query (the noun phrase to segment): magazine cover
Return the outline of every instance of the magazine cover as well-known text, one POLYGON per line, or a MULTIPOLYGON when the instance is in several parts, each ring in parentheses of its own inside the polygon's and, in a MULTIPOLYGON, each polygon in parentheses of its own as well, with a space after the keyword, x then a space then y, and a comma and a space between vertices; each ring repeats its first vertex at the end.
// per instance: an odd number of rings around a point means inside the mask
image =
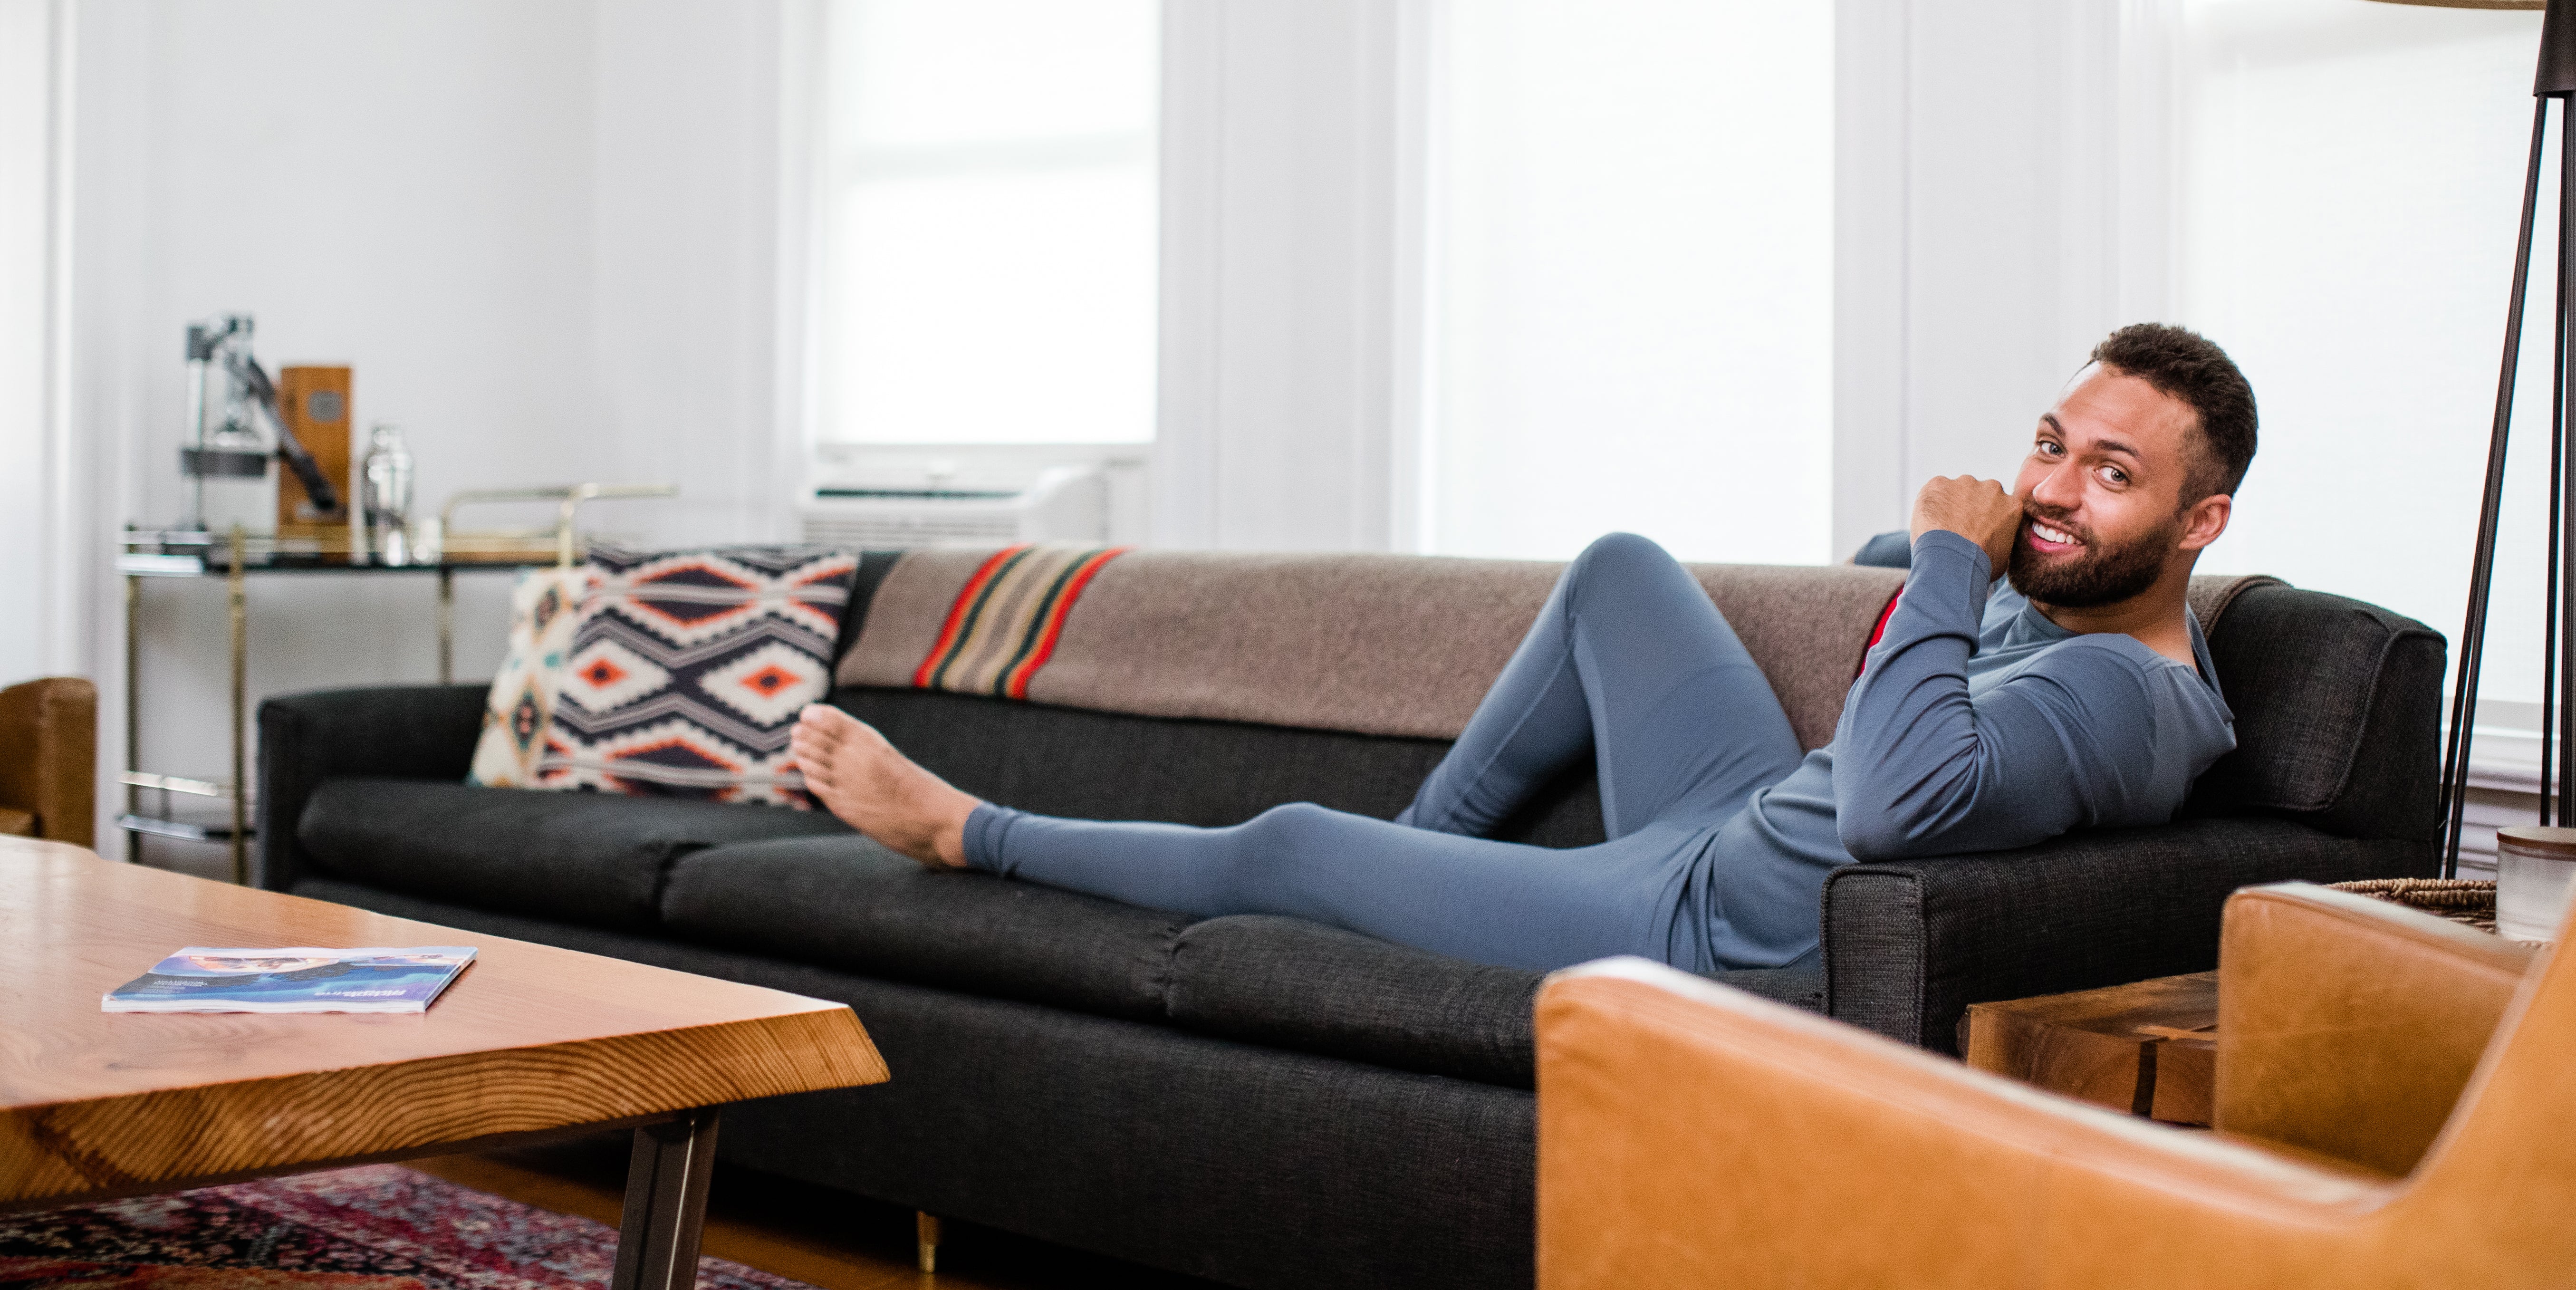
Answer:
POLYGON ((422 1013, 477 953, 473 947, 434 947, 329 949, 305 947, 265 949, 188 947, 155 965, 149 972, 102 997, 105 1012, 422 1013))

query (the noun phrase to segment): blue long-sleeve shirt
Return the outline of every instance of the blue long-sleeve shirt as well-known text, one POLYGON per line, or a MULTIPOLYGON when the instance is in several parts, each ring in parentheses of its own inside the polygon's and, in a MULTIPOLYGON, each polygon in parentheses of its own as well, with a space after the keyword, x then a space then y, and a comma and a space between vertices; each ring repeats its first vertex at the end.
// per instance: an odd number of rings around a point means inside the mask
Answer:
POLYGON ((1909 581, 1845 703, 1833 741, 1809 754, 1788 778, 1760 792, 1715 838, 1712 881, 1702 884, 1713 960, 1735 967, 1787 964, 1814 951, 1823 876, 1843 863, 2012 849, 2084 828, 2162 823, 2171 819, 2202 771, 2235 746, 2231 720, 2196 617, 2189 623, 2196 669, 2165 657, 2124 633, 2075 634, 2054 624, 2007 584, 1997 582, 1983 548, 1958 534, 1934 530, 1915 543, 1909 581))

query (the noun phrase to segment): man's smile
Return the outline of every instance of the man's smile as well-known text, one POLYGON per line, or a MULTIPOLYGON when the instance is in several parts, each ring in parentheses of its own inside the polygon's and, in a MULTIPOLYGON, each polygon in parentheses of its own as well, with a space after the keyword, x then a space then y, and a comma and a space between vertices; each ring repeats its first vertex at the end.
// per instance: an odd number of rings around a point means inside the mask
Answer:
POLYGON ((2028 521, 2027 530, 2031 540, 2030 544, 2034 549, 2051 554, 2076 551, 2084 544, 2072 534, 2033 517, 2028 521))

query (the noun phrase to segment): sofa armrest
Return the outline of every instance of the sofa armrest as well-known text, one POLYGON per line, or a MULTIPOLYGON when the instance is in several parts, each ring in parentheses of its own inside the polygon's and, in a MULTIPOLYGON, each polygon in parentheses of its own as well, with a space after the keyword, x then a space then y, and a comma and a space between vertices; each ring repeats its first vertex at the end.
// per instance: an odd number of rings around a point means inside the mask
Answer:
POLYGON ((1827 877, 1822 912, 1828 1015, 1937 1052, 1957 1052, 1956 1027, 1968 1004, 2069 991, 2209 969, 2216 964, 2223 903, 2238 886, 2295 879, 2321 882, 2424 874, 2432 864, 2428 844, 2410 839, 2344 839, 2289 820, 2201 817, 2148 828, 2086 831, 2010 852, 1845 866, 1827 877))
POLYGON ((295 832, 310 794, 324 779, 351 776, 460 780, 466 775, 481 730, 487 684, 388 687, 311 692, 270 698, 259 707, 259 795, 256 818, 258 842, 253 884, 276 891, 290 888, 306 861, 295 832))
POLYGON ((2439 1255, 2382 1254, 2365 1238, 2330 1247, 2300 1232, 2344 1231, 2387 1199, 2392 1186, 2376 1176, 2284 1159, 2251 1145, 2170 1129, 2028 1087, 1639 959, 1622 957, 1553 973, 1536 1003, 1539 1290, 1619 1290, 1640 1286, 1973 1286, 2090 1287, 2400 1284, 2439 1255), (2386 1281, 2345 1279, 2355 1261, 2389 1259, 2386 1281))
POLYGON ((2228 901, 2220 961, 2220 1021, 2214 1125, 2223 1131, 2281 1143, 2397 1174, 2409 1172, 2447 1121, 2536 955, 2532 947, 2387 902, 2299 883, 2242 890, 2228 901))

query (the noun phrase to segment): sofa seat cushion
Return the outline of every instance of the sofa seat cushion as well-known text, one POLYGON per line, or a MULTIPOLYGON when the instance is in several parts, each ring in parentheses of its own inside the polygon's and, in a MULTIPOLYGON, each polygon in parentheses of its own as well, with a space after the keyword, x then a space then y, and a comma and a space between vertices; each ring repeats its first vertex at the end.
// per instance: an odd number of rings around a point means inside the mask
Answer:
POLYGON ((699 851, 677 861, 662 897, 662 921, 669 933, 704 944, 887 979, 1137 1020, 1161 1022, 1170 950, 1186 918, 978 872, 931 871, 852 832, 836 836, 747 843, 699 851))
POLYGON ((1183 931, 1173 954, 1168 1014, 1175 1025, 1215 1036, 1506 1086, 1532 1086, 1532 1004, 1542 973, 1484 966, 1293 918, 1245 914, 1200 921, 1183 931))
POLYGON ((827 814, 764 806, 720 804, 692 799, 530 791, 404 779, 334 778, 315 788, 297 826, 297 841, 316 865, 331 875, 390 890, 504 912, 626 930, 651 930, 658 926, 658 897, 673 860, 715 844, 770 838, 856 834, 827 814))
MULTIPOLYGON (((1175 947, 1167 1007, 1172 1024, 1214 1036, 1510 1087, 1531 1088, 1534 1080, 1532 1008, 1541 973, 1479 965, 1295 918, 1248 915, 1198 921, 1182 932, 1175 947)), ((1819 958, 1785 968, 1717 973, 1712 979, 1811 1011, 1824 1011, 1824 981, 1819 958)))

